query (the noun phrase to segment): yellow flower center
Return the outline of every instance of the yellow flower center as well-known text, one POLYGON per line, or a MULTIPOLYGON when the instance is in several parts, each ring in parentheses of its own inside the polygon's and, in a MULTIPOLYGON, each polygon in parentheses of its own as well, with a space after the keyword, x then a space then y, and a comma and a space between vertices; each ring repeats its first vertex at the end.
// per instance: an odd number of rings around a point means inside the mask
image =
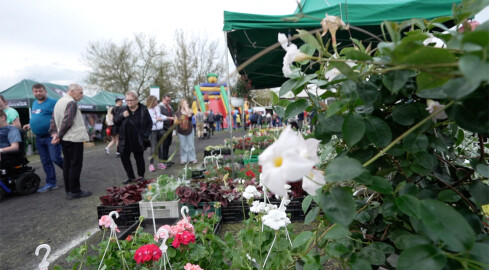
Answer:
POLYGON ((281 157, 277 157, 274 159, 274 163, 275 167, 279 167, 281 166, 283 161, 283 157, 279 156, 281 157))

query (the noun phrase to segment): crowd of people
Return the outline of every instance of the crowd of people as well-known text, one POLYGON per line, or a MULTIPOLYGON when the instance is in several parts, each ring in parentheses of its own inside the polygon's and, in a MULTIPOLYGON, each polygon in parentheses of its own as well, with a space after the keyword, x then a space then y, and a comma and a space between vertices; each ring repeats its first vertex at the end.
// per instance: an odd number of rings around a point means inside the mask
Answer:
MULTIPOLYGON (((195 138, 204 139, 223 129, 224 117, 219 112, 215 113, 211 110, 204 114, 199 108, 195 115, 186 99, 181 99, 175 112, 172 108, 170 94, 165 94, 160 102, 156 96, 148 96, 145 105, 141 103, 136 92, 130 91, 125 94, 126 105, 123 105, 123 99, 119 97, 115 99, 115 106, 108 110, 105 121, 107 126, 106 132, 110 140, 105 149, 107 155, 111 154, 111 149, 114 145, 116 149, 115 156, 120 159, 127 176, 123 184, 144 180, 146 169, 144 153, 147 148, 151 149, 148 171, 152 172, 158 169, 163 170, 175 164, 168 158, 174 131, 179 139, 180 164, 197 163, 197 156, 195 150, 195 138), (131 155, 136 163, 137 177, 132 166, 131 155)), ((89 138, 82 114, 77 104, 83 97, 83 87, 77 84, 69 85, 67 94, 57 101, 48 97, 45 86, 41 84, 34 84, 31 90, 36 99, 31 106, 30 123, 21 127, 18 111, 10 107, 4 97, 0 95, 0 152, 18 151, 21 137, 18 129, 31 130, 36 137, 36 145, 46 177, 46 184, 38 189, 40 193, 58 189, 58 184, 55 171, 55 165, 63 170, 64 185, 67 199, 76 199, 90 196, 92 192, 82 190, 80 186, 80 176, 82 169, 84 144, 89 138)), ((252 127, 278 127, 283 125, 281 118, 269 111, 261 112, 255 111, 249 113, 247 124, 252 127)), ((300 130, 302 129, 305 115, 301 112, 290 124, 300 130)), ((233 114, 233 128, 239 127, 241 122, 238 114, 233 114)), ((308 121, 313 115, 307 115, 308 121)))

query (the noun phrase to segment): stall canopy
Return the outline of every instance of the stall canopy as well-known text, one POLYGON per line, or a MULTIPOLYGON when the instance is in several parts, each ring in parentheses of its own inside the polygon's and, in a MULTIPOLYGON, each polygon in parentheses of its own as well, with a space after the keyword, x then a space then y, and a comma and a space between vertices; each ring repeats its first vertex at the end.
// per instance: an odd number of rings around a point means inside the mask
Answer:
POLYGON ((105 91, 100 91, 100 92, 96 94, 93 98, 106 104, 113 106, 115 105, 115 99, 119 97, 120 98, 125 99, 125 95, 124 94, 111 92, 105 91))
MULTIPOLYGON (((6 100, 8 100, 10 106, 14 108, 30 108, 35 98, 32 92, 32 86, 38 82, 30 80, 22 80, 22 81, 1 92, 0 94, 4 96, 6 100)), ((107 103, 101 100, 90 97, 85 95, 78 103, 80 110, 86 112, 105 112, 109 106, 114 105, 113 100, 111 103, 107 103)), ((64 86, 50 83, 42 83, 46 88, 49 97, 57 100, 67 93, 68 86, 64 86)))
MULTIPOLYGON (((431 19, 436 17, 452 15, 452 6, 461 2, 461 0, 395 0, 302 0, 300 4, 305 16, 297 21, 289 20, 301 13, 298 7, 292 15, 267 15, 249 14, 224 11, 224 30, 227 36, 227 45, 236 67, 240 65, 253 56, 277 42, 277 37, 279 32, 292 36, 296 33, 296 29, 312 30, 320 27, 320 21, 326 14, 338 16, 351 25, 360 27, 378 36, 381 35, 380 24, 386 20, 399 22, 415 18, 431 19)), ((280 46, 246 66, 240 73, 247 75, 256 89, 278 87, 287 79, 283 77, 282 68, 282 61, 285 52, 280 46)), ((378 41, 374 38, 357 31, 351 29, 347 31, 337 31, 337 41, 344 45, 351 44, 350 35, 366 44, 371 43, 375 46, 378 41)), ((299 41, 293 42, 300 45, 299 41)))

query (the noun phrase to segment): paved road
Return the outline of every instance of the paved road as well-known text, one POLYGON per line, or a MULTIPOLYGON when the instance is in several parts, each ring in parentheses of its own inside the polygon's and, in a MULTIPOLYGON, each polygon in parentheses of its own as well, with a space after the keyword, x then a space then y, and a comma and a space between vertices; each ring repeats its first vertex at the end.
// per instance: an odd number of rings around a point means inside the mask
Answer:
MULTIPOLYGON (((10 196, 0 203, 0 244, 1 248, 0 261, 0 269, 35 269, 41 260, 33 254, 37 246, 44 243, 51 245, 51 254, 48 260, 51 262, 51 267, 55 264, 64 264, 61 260, 68 251, 77 245, 79 239, 83 239, 89 233, 98 232, 98 224, 96 208, 99 203, 99 196, 106 195, 106 188, 110 186, 122 186, 121 181, 126 178, 121 162, 113 155, 107 156, 104 150, 105 144, 99 144, 85 149, 83 167, 81 177, 81 189, 92 191, 93 196, 71 201, 66 199, 62 175, 62 171, 57 167, 56 172, 60 189, 41 194, 33 194, 25 196, 10 196), (55 262, 54 258, 61 258, 55 262)), ((196 151, 199 162, 203 162, 203 151, 206 146, 223 144, 224 138, 229 138, 229 133, 223 131, 217 133, 208 140, 195 140, 196 151)), ((163 173, 174 175, 178 174, 184 166, 175 165, 165 171, 159 170, 152 173, 146 172, 146 179, 153 179, 163 173)), ((36 169, 36 173, 41 177, 41 185, 45 185, 45 175, 39 160, 35 156, 30 158, 32 166, 36 169)), ((174 150, 178 140, 175 135, 170 151, 174 150)), ((173 161, 180 163, 178 150, 173 161)))

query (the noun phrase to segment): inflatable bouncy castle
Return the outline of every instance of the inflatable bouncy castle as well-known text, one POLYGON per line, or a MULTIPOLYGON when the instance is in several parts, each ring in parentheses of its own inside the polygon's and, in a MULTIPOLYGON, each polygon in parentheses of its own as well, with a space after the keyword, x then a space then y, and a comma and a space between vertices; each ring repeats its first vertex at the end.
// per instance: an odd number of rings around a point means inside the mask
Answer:
MULTIPOLYGON (((207 83, 202 83, 194 87, 194 92, 195 98, 192 104, 192 109, 195 115, 198 108, 205 113, 212 109, 214 114, 220 113, 223 117, 224 124, 224 128, 227 128, 228 125, 226 116, 228 115, 228 99, 227 88, 225 83, 219 84, 217 82, 218 77, 217 74, 211 74, 213 73, 207 75, 207 83)), ((234 114, 237 112, 232 108, 234 114)), ((240 107, 235 109, 240 110, 240 107)), ((246 106, 244 110, 247 110, 246 106)))

